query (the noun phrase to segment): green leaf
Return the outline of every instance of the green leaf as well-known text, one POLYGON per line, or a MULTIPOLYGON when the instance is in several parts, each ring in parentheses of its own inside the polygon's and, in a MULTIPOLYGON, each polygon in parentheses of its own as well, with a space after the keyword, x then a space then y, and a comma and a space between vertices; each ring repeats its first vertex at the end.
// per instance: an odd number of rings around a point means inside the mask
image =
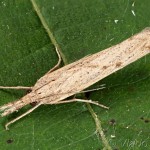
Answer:
MULTIPOLYGON (((113 1, 103 0, 65 0, 61 1, 53 0, 35 0, 43 16, 54 36, 61 50, 64 60, 69 63, 77 60, 89 54, 95 53, 120 42, 150 25, 150 0, 137 1, 111 0, 113 1)), ((150 103, 150 57, 149 55, 117 72, 109 76, 90 88, 98 87, 102 84, 106 84, 106 88, 100 91, 91 92, 86 95, 88 98, 99 102, 111 108, 108 111, 92 105, 92 107, 102 123, 102 127, 105 132, 105 135, 112 149, 125 150, 129 149, 140 150, 148 150, 150 146, 150 113, 149 109, 150 103)), ((34 10, 31 2, 22 0, 4 0, 0 2, 0 86, 33 86, 39 78, 45 74, 49 70, 57 63, 58 59, 54 46, 43 26, 39 18, 34 10)), ((42 106, 30 114, 11 125, 9 131, 5 131, 4 124, 28 110, 31 106, 24 107, 16 113, 11 114, 8 117, 0 118, 0 147, 6 150, 19 149, 31 150, 29 149, 42 150, 48 149, 57 150, 69 150, 73 149, 78 150, 98 150, 103 148, 104 146, 96 131, 95 123, 85 103, 71 103, 70 104, 54 105, 50 105, 42 106)), ((14 90, 0 90, 0 105, 13 101, 22 97, 27 92, 14 90)))

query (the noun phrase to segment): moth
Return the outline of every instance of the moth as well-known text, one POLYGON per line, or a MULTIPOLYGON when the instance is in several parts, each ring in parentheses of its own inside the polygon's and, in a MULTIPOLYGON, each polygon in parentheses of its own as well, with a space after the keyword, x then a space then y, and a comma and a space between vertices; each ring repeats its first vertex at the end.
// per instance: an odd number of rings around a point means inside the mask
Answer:
MULTIPOLYGON (((31 103, 36 103, 36 105, 32 108, 20 116, 9 122, 4 126, 8 131, 8 126, 21 118, 25 116, 37 108, 41 105, 46 104, 57 104, 73 102, 79 101, 80 102, 86 102, 98 105, 105 108, 109 108, 91 100, 76 99, 76 98, 69 100, 64 100, 67 98, 80 92, 97 82, 115 72, 123 68, 133 62, 146 55, 150 53, 150 28, 146 28, 146 29, 122 42, 116 45, 94 54, 85 57, 77 61, 67 65, 63 67, 52 72, 52 70, 47 73, 37 81, 33 87, 13 87, 11 88, 18 89, 31 89, 32 91, 28 94, 18 100, 4 105, 0 107, 1 118, 2 117, 6 116, 14 112, 31 103)), ((12 87, 3 87, 1 86, 0 88, 7 89, 12 87)))

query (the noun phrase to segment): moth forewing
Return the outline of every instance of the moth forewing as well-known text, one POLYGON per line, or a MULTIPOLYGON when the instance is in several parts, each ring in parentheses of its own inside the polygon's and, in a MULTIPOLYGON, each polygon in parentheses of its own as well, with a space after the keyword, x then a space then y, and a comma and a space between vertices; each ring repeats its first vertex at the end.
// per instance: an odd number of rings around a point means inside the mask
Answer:
POLYGON ((73 63, 59 69, 49 74, 47 74, 38 80, 33 89, 37 93, 39 93, 40 97, 43 97, 46 102, 46 103, 50 103, 56 101, 56 102, 62 100, 83 90, 93 84, 122 68, 128 65, 133 62, 149 53, 150 53, 150 29, 146 29, 141 32, 142 33, 137 34, 117 45, 97 53, 81 59, 73 63))
MULTIPOLYGON (((97 82, 102 79, 117 71, 142 57, 150 53, 150 28, 146 28, 146 29, 124 41, 121 43, 111 47, 92 55, 83 58, 77 61, 63 67, 55 71, 46 73, 45 75, 38 80, 36 84, 32 88, 32 92, 26 95, 20 99, 14 102, 9 103, 0 107, 1 116, 5 116, 13 112, 18 110, 24 106, 31 103, 36 102, 39 104, 21 116, 8 123, 6 127, 10 124, 16 121, 22 117, 29 113, 42 104, 56 104, 60 103, 68 97, 77 93, 83 90, 97 82)), ((69 102, 76 101, 73 100, 69 102)), ((83 99, 79 101, 84 101, 83 99)))

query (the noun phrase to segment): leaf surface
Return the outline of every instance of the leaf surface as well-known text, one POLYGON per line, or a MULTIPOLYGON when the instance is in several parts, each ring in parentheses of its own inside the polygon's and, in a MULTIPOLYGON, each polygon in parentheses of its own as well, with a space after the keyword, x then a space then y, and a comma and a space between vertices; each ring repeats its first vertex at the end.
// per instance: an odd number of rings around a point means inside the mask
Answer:
MULTIPOLYGON (((60 47, 64 57, 62 58, 68 63, 73 62, 89 54, 95 53, 120 42, 150 25, 150 0, 137 1, 111 0, 113 1, 103 0, 75 0, 65 0, 61 1, 53 0, 35 0, 41 11, 41 12, 60 47)), ((149 108, 150 102, 150 56, 148 55, 123 69, 109 76, 93 86, 90 89, 98 87, 102 84, 106 84, 106 88, 102 90, 88 93, 86 96, 90 99, 97 101, 111 108, 107 111, 96 106, 92 106, 101 121, 107 139, 112 149, 125 150, 129 149, 140 150, 148 150, 150 146, 150 112, 149 108)), ((4 0, 0 2, 0 85, 5 86, 33 86, 35 82, 56 64, 58 59, 53 43, 50 40, 39 18, 35 12, 30 1, 18 0, 4 0)), ((98 135, 97 135, 94 121, 85 104, 81 103, 70 103, 72 104, 52 105, 42 106, 29 115, 10 126, 10 131, 4 131, 4 124, 9 121, 20 115, 32 106, 28 106, 23 108, 16 113, 0 119, 0 146, 7 150, 18 149, 31 150, 29 149, 42 150, 48 149, 57 150, 69 150, 73 149, 78 150, 98 150, 104 147, 98 135)), ((0 90, 0 105, 16 100, 26 94, 26 91, 6 90, 0 90)))

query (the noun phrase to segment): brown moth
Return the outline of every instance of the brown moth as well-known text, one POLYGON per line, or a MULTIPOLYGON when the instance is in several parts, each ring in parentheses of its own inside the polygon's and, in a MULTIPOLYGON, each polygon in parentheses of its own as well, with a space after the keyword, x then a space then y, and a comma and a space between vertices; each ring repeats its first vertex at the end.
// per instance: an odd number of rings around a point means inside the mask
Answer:
POLYGON ((89 100, 84 100, 75 98, 71 100, 64 100, 68 97, 74 95, 78 93, 97 82, 102 79, 126 66, 144 56, 150 53, 150 28, 146 28, 141 32, 116 45, 111 47, 92 55, 90 55, 70 64, 63 67, 55 71, 46 73, 44 76, 39 79, 33 87, 0 87, 1 88, 27 89, 31 88, 32 91, 17 101, 11 102, 0 107, 1 117, 6 116, 18 110, 24 106, 33 103, 38 103, 36 105, 25 113, 15 119, 11 121, 5 125, 7 130, 9 125, 23 117, 31 112, 38 107, 43 104, 56 104, 73 102, 78 101, 91 103, 107 108, 107 107, 100 104, 96 102, 89 100))

